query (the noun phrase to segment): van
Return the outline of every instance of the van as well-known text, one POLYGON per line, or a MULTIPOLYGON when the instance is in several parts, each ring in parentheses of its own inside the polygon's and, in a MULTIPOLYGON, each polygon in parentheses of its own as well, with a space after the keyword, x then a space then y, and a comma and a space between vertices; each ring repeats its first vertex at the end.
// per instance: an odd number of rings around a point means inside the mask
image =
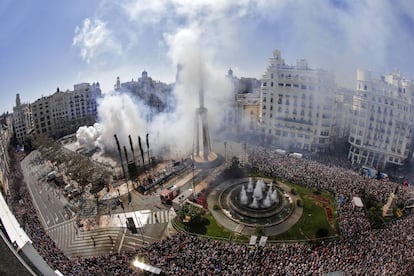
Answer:
POLYGON ((51 181, 55 179, 57 175, 57 171, 53 170, 54 171, 49 172, 46 177, 47 182, 48 181, 51 181))
POLYGON ((294 152, 294 153, 289 154, 290 157, 292 157, 300 159, 304 156, 303 155, 299 153, 294 152))

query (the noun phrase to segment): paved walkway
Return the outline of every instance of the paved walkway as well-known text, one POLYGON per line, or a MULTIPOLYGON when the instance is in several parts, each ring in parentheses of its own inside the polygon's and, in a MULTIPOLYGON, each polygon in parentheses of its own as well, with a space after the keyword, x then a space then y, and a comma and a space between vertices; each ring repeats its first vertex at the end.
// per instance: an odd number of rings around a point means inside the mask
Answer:
MULTIPOLYGON (((209 211, 210 211, 218 223, 230 230, 236 233, 244 235, 256 235, 256 227, 249 226, 231 219, 225 214, 226 210, 214 210, 214 206, 218 204, 218 199, 221 193, 228 185, 232 185, 238 183, 245 183, 249 181, 249 178, 244 178, 240 179, 235 179, 226 181, 219 185, 210 192, 207 199, 209 211)), ((285 232, 298 222, 301 217, 303 212, 303 208, 297 206, 296 201, 299 199, 298 196, 288 193, 291 198, 293 202, 294 209, 290 216, 285 220, 277 225, 269 226, 263 228, 263 234, 269 236, 274 236, 285 232)), ((282 183, 278 182, 278 184, 281 188, 287 192, 291 189, 286 185, 282 183)), ((256 180, 261 179, 265 181, 269 181, 271 179, 261 178, 255 178, 256 180)))

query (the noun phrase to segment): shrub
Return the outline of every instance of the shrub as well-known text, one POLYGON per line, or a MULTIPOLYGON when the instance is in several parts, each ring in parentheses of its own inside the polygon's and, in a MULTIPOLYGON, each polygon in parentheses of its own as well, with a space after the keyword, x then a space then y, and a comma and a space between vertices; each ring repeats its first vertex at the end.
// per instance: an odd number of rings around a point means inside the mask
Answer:
POLYGON ((258 237, 259 236, 263 235, 264 228, 261 226, 257 227, 256 226, 255 233, 258 237))
POLYGON ((318 228, 316 232, 316 238, 320 238, 327 237, 329 233, 328 229, 324 228, 318 228))
POLYGON ((297 192, 295 188, 293 188, 292 187, 291 192, 293 195, 297 195, 297 192))
POLYGON ((317 189, 316 189, 312 192, 316 195, 321 195, 321 191, 317 189))

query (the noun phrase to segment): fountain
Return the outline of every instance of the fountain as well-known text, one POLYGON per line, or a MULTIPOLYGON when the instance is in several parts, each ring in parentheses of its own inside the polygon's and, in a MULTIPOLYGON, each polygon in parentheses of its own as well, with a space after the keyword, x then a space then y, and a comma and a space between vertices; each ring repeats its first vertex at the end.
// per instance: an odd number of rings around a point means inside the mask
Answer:
POLYGON ((268 186, 267 197, 268 195, 271 199, 271 196, 273 192, 272 183, 269 185, 268 186))
POLYGON ((214 217, 219 216, 221 221, 223 215, 228 219, 240 225, 244 225, 244 227, 237 227, 235 231, 233 225, 230 229, 239 233, 240 229, 244 233, 249 235, 253 234, 258 227, 263 227, 267 233, 278 232, 280 229, 275 226, 280 225, 290 225, 292 221, 296 222, 300 218, 302 209, 296 207, 296 199, 289 191, 289 187, 283 183, 279 183, 273 182, 269 179, 258 177, 249 178, 233 179, 225 181, 217 186, 209 196, 210 200, 216 202, 220 209, 211 209, 214 217), (300 214, 289 220, 293 212, 300 212, 300 214))
POLYGON ((270 207, 273 203, 271 200, 269 193, 267 193, 267 195, 262 204, 264 208, 266 208, 270 207))
POLYGON ((246 191, 243 184, 240 193, 239 203, 244 206, 247 205, 251 208, 256 209, 264 208, 268 208, 275 204, 277 205, 279 202, 277 194, 277 190, 273 190, 273 183, 266 184, 262 179, 257 180, 254 190, 251 178, 249 178, 248 188, 246 193, 246 191), (253 191, 253 194, 248 196, 247 193, 252 193, 248 191, 253 191), (250 204, 248 204, 250 200, 250 204))
POLYGON ((276 190, 274 191, 273 192, 271 196, 271 200, 276 204, 278 204, 279 200, 278 195, 276 190))
POLYGON ((259 205, 258 200, 254 197, 253 196, 253 200, 252 203, 248 206, 255 209, 257 209, 259 208, 259 205))
POLYGON ((248 198, 245 190, 244 185, 242 185, 242 189, 240 193, 240 203, 243 205, 247 205, 248 201, 248 198))
POLYGON ((265 182, 261 177, 256 180, 252 180, 252 178, 246 178, 228 185, 228 183, 222 191, 221 189, 218 199, 219 203, 223 210, 227 211, 223 213, 232 220, 245 225, 254 226, 260 225, 263 226, 269 226, 281 223, 289 216, 294 208, 290 200, 281 194, 286 194, 286 191, 273 182, 265 182))
POLYGON ((256 186, 253 193, 253 198, 257 200, 258 201, 262 200, 263 196, 262 184, 261 186, 259 181, 258 183, 257 181, 256 186))
POLYGON ((249 193, 253 192, 253 188, 252 179, 253 178, 249 177, 249 181, 247 189, 248 194, 249 193))

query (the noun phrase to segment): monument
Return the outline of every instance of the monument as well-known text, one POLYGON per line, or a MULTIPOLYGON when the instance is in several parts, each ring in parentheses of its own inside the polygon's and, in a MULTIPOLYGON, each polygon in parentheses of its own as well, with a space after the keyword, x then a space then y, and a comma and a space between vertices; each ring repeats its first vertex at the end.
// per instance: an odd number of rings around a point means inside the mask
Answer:
POLYGON ((393 210, 396 206, 396 199, 397 201, 396 193, 392 192, 391 192, 388 199, 386 204, 384 205, 382 209, 382 213, 383 217, 392 217, 393 215, 393 210))
POLYGON ((201 168, 210 168, 219 165, 220 159, 218 155, 211 150, 211 144, 209 131, 207 118, 207 114, 208 110, 204 105, 204 91, 203 82, 201 79, 200 83, 199 96, 199 106, 196 110, 195 129, 195 136, 194 134, 195 143, 193 151, 193 159, 196 167, 201 168))

